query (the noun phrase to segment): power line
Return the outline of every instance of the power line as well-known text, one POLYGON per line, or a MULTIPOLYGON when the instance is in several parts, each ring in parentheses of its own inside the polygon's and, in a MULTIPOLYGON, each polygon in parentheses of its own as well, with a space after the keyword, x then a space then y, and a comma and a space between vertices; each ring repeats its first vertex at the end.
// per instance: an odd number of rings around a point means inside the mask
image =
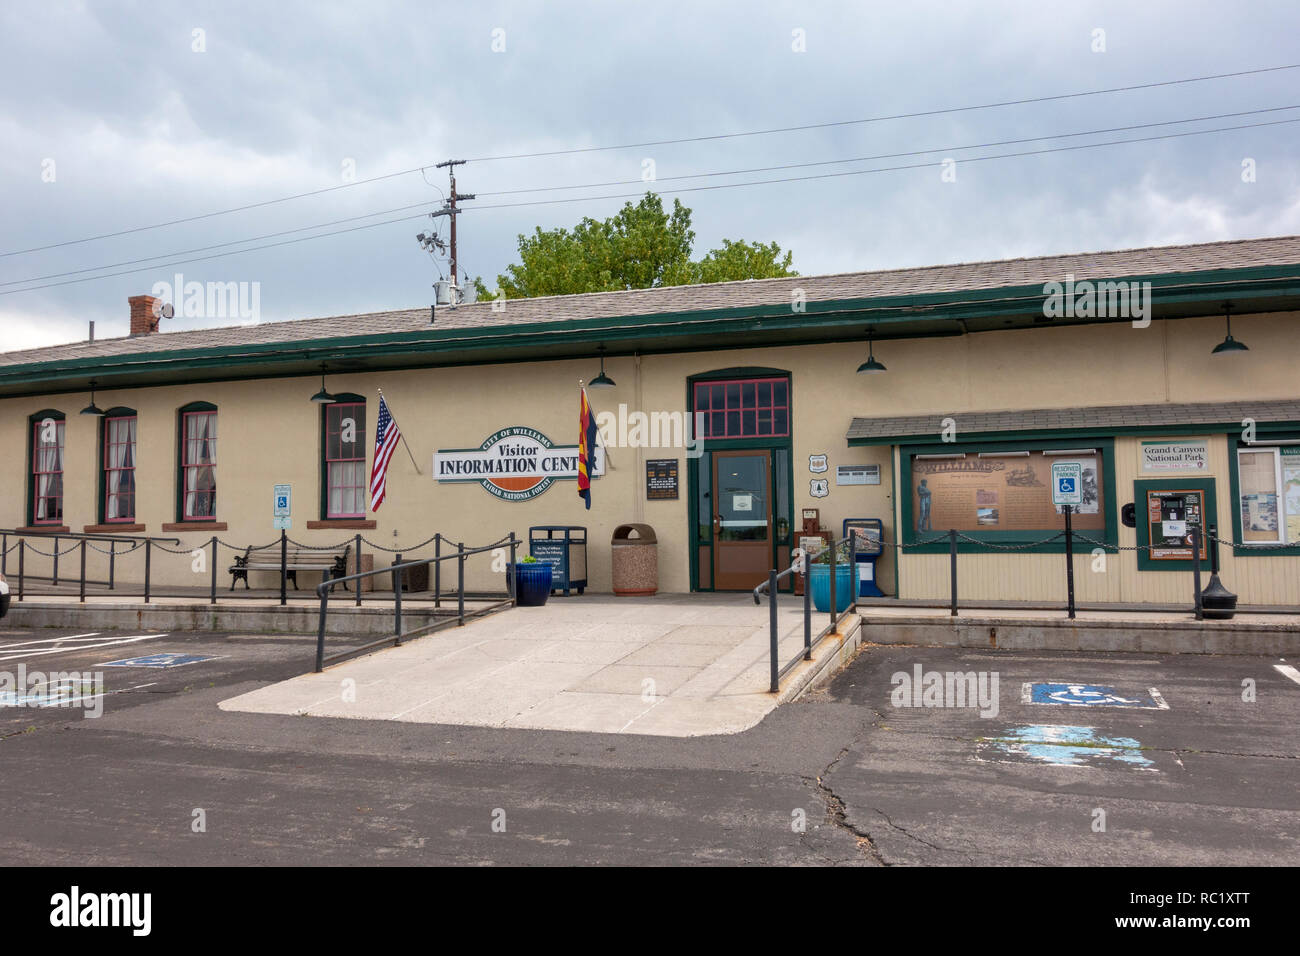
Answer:
MULTIPOLYGON (((427 206, 431 203, 426 201, 320 223, 199 247, 160 254, 63 272, 0 282, 0 287, 76 275, 161 259, 224 248, 342 224, 427 206)), ((409 218, 422 218, 423 215, 409 218)))
MULTIPOLYGON (((952 152, 1051 140, 1138 130, 1159 127, 1300 109, 1298 105, 1292 105, 1226 113, 1169 121, 1154 122, 1068 133, 1054 134, 957 146, 951 146, 821 161, 816 161, 662 177, 657 177, 653 182, 662 182, 773 171, 888 159, 942 152, 952 152)), ((498 196, 588 188, 600 188, 622 185, 631 185, 644 181, 638 179, 569 185, 536 187, 497 191, 481 192, 478 196, 498 196)))
MULTIPOLYGON (((958 152, 1031 142, 1105 134, 1300 109, 1298 104, 1174 120, 973 144, 932 148, 849 158, 690 174, 657 178, 657 183, 862 162, 938 153, 958 152)), ((126 266, 257 242, 428 206, 429 202, 425 201, 349 217, 225 242, 62 272, 0 282, 0 287, 19 285, 126 266)), ((540 187, 480 193, 482 197, 630 185, 650 185, 639 179, 540 187)), ((503 208, 499 205, 482 208, 503 208)))
POLYGON ((1281 66, 1108 88, 1103 89, 1001 101, 989 103, 885 115, 858 119, 766 129, 762 130, 650 141, 609 146, 575 148, 547 151, 477 157, 470 161, 480 162, 543 157, 718 140, 866 124, 887 121, 926 117, 1020 105, 1057 101, 1090 96, 1127 92, 1300 68, 1300 64, 1281 66))
MULTIPOLYGON (((273 243, 118 272, 2 291, 0 296, 132 274, 303 242, 390 224, 424 218, 425 214, 417 214, 273 243)), ((973 157, 960 161, 968 163, 1090 149, 1118 145, 1189 137, 1224 132, 1284 125, 1300 122, 1300 117, 1289 119, 1156 135, 1150 136, 973 157)), ((656 191, 663 195, 808 181, 932 167, 939 164, 924 162, 883 167, 734 183, 723 183, 656 191)), ((474 206, 473 211, 619 199, 638 198, 643 192, 595 196, 572 197, 474 206)))
MULTIPOLYGON (((1299 63, 1285 65, 1092 90, 864 118, 742 132, 715 134, 603 146, 581 147, 527 153, 505 154, 478 157, 469 161, 483 162, 535 158, 711 141, 831 128, 958 113, 1119 93, 1300 69, 1299 63)), ((359 180, 215 211, 97 235, 0 253, 0 259, 127 235, 264 207, 421 172, 433 163, 359 180)))

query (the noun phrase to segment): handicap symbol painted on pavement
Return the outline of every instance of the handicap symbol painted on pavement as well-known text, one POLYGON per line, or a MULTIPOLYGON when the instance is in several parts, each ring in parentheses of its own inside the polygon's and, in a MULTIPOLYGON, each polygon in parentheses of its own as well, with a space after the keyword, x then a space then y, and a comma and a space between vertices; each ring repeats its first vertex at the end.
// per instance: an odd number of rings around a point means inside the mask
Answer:
POLYGON ((139 667, 163 669, 217 659, 217 657, 193 655, 171 652, 143 656, 125 659, 105 663, 95 666, 112 667, 139 667))
POLYGON ((1113 762, 1137 770, 1160 772, 1139 741, 1129 737, 1114 737, 1098 734, 1095 728, 1084 726, 1060 726, 1028 725, 1009 729, 1004 735, 980 742, 979 750, 985 756, 976 759, 1009 759, 1060 767, 1097 768, 1106 766, 1113 762))
POLYGON ((1143 694, 1120 694, 1114 687, 1058 681, 1054 682, 1023 683, 1021 701, 1026 704, 1052 704, 1076 706, 1107 706, 1166 710, 1170 708, 1156 688, 1150 688, 1143 694))

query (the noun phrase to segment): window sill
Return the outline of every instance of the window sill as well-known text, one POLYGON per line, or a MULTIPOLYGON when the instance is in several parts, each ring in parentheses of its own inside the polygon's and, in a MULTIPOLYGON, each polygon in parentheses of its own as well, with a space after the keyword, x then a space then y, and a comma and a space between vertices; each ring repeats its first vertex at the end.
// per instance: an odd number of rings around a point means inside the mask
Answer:
POLYGON ((71 534, 69 526, 55 525, 37 525, 35 526, 21 527, 14 529, 15 533, 22 534, 71 534))
POLYGON ((145 524, 125 523, 110 523, 84 526, 83 534, 107 534, 143 532, 147 530, 145 524))
POLYGON ((362 519, 327 519, 323 520, 309 520, 306 524, 307 530, 335 529, 346 530, 374 530, 377 526, 377 521, 362 519))
POLYGON ((176 523, 164 523, 160 529, 167 532, 186 532, 206 529, 214 531, 228 531, 228 526, 225 522, 209 521, 189 521, 176 523))

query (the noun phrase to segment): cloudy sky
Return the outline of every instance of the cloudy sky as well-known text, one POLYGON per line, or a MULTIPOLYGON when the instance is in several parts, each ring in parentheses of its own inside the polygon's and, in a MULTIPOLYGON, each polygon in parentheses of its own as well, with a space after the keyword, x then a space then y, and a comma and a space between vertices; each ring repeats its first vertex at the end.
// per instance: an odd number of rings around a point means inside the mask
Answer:
MULTIPOLYGON (((517 234, 611 215, 653 164, 655 188, 693 208, 698 256, 724 238, 774 241, 793 251, 795 269, 809 274, 1300 233, 1300 122, 1077 151, 970 162, 975 156, 1298 118, 1300 109, 981 149, 959 147, 1300 105, 1300 69, 1136 91, 755 136, 517 159, 494 157, 832 123, 1288 65, 1299 61, 1300 6, 1283 2, 955 3, 595 2, 355 3, 5 2, 0 15, 0 209, 0 351, 77 340, 93 318, 101 338, 127 333, 127 299, 181 273, 186 281, 258 283, 261 321, 427 306, 440 268, 414 239, 434 223, 418 216, 441 205, 447 186, 443 158, 474 159, 458 171, 458 189, 478 195, 460 221, 461 265, 489 282, 513 259, 517 234), (927 167, 718 190, 694 187, 916 164, 927 167), (727 176, 669 178, 919 151, 926 155, 727 176), (143 227, 349 183, 318 195, 160 228, 143 227), (936 164, 956 158, 955 183, 936 164), (274 242, 272 248, 188 261, 274 242), (1248 158, 1256 181, 1242 181, 1248 158)), ((179 318, 164 330, 232 324, 222 317, 179 318)))

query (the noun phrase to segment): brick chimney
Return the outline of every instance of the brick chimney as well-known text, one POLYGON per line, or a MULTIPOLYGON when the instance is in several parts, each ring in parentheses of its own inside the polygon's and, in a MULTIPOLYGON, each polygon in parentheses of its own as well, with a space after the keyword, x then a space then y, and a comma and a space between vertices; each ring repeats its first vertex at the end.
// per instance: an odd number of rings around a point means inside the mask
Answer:
POLYGON ((137 295, 128 298, 130 309, 130 336, 134 337, 152 334, 158 330, 158 317, 155 310, 161 299, 150 295, 137 295))

